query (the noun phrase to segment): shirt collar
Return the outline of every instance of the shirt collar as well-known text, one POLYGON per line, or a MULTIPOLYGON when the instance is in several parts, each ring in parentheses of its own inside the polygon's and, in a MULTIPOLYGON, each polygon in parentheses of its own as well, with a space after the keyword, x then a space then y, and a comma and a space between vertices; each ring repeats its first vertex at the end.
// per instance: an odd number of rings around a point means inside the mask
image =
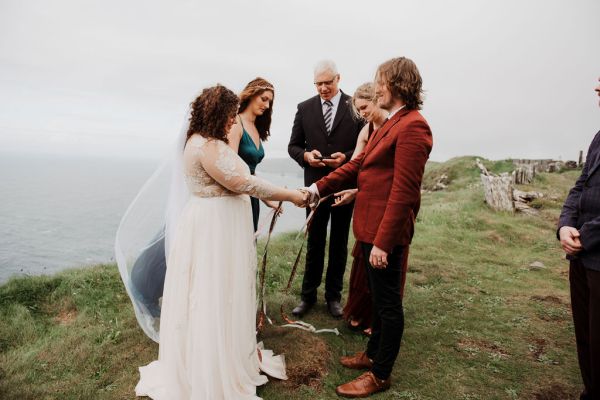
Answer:
POLYGON ((405 107, 405 105, 402 106, 396 109, 391 111, 388 116, 388 120, 392 118, 394 115, 405 107))
MULTIPOLYGON (((330 100, 332 102, 333 106, 333 108, 337 108, 341 98, 341 90, 338 89, 338 93, 330 100)), ((322 107, 325 102, 325 100, 322 100, 324 99, 320 97, 322 107)))

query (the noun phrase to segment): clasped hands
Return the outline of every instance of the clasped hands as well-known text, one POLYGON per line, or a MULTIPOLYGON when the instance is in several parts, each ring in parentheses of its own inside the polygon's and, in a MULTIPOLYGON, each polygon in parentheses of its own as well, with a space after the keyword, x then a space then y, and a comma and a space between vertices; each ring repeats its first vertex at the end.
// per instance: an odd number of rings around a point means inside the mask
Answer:
POLYGON ((299 192, 300 196, 292 202, 296 205, 301 208, 313 208, 317 206, 320 200, 319 194, 312 191, 307 187, 299 188, 295 191, 299 192))
POLYGON ((580 238, 580 233, 576 228, 567 226, 562 226, 559 231, 559 235, 561 246, 566 253, 573 256, 579 253, 583 248, 580 238))
MULTIPOLYGON (((376 246, 373 246, 369 257, 369 262, 372 267, 376 269, 385 269, 388 264, 388 253, 376 246)), ((309 207, 313 208, 317 206, 320 200, 319 194, 307 187, 297 189, 302 195, 302 203, 294 201, 295 204, 300 207, 309 207)), ((356 197, 357 189, 348 189, 334 194, 335 198, 334 203, 332 207, 350 203, 356 197)))

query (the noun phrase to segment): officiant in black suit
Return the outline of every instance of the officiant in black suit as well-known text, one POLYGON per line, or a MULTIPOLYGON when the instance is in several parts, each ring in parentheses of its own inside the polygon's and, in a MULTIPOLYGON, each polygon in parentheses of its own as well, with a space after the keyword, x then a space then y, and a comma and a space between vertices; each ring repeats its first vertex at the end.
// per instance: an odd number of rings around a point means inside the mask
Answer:
MULTIPOLYGON (((354 118, 351 111, 350 98, 338 88, 340 77, 334 62, 326 60, 318 63, 314 70, 314 83, 318 94, 298 105, 287 153, 304 169, 304 184, 309 186, 335 169, 350 160, 357 141, 358 134, 365 122, 354 118)), ((316 211, 309 231, 306 258, 306 265, 302 286, 301 303, 291 312, 296 316, 303 316, 317 301, 317 290, 321 283, 324 267, 325 251, 328 223, 331 218, 328 264, 325 281, 325 298, 330 314, 337 318, 342 316, 341 294, 347 257, 347 249, 349 228, 352 215, 353 204, 332 208, 333 196, 321 204, 316 211)))

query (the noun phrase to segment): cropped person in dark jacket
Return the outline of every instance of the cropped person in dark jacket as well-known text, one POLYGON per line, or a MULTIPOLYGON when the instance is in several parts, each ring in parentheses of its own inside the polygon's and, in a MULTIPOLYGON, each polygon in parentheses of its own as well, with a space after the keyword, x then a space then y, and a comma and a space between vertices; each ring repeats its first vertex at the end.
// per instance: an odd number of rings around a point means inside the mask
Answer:
MULTIPOLYGON (((572 307, 579 364, 585 388, 579 399, 584 400, 600 400, 600 170, 600 132, 598 132, 590 145, 582 173, 569 193, 564 205, 559 219, 557 235, 570 263, 569 275, 572 307)), ((600 83, 595 90, 600 97, 600 83)))

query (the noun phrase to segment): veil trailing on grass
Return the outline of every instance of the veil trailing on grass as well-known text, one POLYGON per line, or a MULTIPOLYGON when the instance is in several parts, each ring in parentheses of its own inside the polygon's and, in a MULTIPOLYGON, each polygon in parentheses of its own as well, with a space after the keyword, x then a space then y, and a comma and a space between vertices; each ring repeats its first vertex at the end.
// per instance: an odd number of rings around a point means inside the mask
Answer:
POLYGON ((147 336, 158 343, 159 336, 161 301, 166 271, 166 256, 170 247, 178 218, 190 195, 185 182, 183 167, 183 151, 186 141, 190 113, 188 112, 182 128, 174 144, 172 153, 157 169, 143 186, 130 205, 121 220, 115 239, 115 256, 123 283, 132 302, 138 323, 147 336))

